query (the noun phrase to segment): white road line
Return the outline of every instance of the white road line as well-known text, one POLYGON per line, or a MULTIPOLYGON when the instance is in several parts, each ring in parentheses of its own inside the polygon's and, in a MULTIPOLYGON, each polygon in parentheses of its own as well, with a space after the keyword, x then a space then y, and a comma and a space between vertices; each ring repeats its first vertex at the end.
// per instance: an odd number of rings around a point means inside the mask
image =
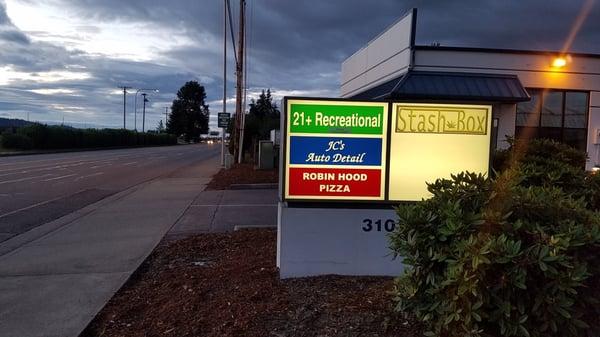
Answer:
POLYGON ((78 181, 85 178, 96 176, 104 174, 104 172, 98 172, 96 173, 95 173, 87 175, 82 176, 75 179, 74 181, 78 181))
MULTIPOLYGON (((16 213, 30 209, 39 206, 44 205, 57 200, 64 198, 66 196, 61 196, 59 197, 44 201, 28 206, 9 212, 0 215, 0 219, 11 215, 16 213)), ((77 194, 82 192, 86 190, 80 190, 76 192, 73 194, 77 194)))
POLYGON ((135 162, 131 162, 123 164, 123 166, 125 166, 132 165, 137 163, 137 161, 133 161, 135 162))
POLYGON ((71 177, 77 175, 75 174, 71 174, 67 175, 51 178, 43 180, 43 181, 47 182, 48 181, 52 181, 66 178, 71 177))
POLYGON ((0 184, 4 184, 18 182, 35 179, 38 178, 46 177, 53 174, 45 174, 45 175, 30 177, 17 179, 5 181, 0 182, 0 184))
POLYGON ((275 207, 278 205, 276 204, 192 204, 194 205, 190 205, 190 207, 212 207, 216 206, 223 207, 249 207, 253 206, 264 207, 275 207))
POLYGON ((64 163, 56 165, 57 163, 51 165, 55 165, 56 166, 46 166, 34 168, 35 167, 27 168, 14 168, 6 170, 5 171, 17 170, 22 170, 24 171, 7 173, 0 175, 1 176, 11 175, 14 174, 27 173, 39 171, 58 169, 63 168, 83 165, 96 162, 97 161, 87 161, 89 162, 81 161, 76 161, 72 162, 64 163))
POLYGON ((0 197, 8 197, 11 195, 9 194, 0 194, 0 197))
POLYGON ((102 167, 109 166, 113 165, 113 163, 106 163, 108 164, 98 165, 97 165, 90 167, 90 169, 94 169, 102 167))

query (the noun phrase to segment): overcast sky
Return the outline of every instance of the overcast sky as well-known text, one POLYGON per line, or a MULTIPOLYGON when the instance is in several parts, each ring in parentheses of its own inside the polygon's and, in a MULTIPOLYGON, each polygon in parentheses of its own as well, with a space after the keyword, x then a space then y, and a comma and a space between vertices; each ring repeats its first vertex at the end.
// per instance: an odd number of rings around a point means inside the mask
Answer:
MULTIPOLYGON (((49 122, 64 121, 73 125, 117 127, 122 126, 123 96, 117 87, 125 85, 137 88, 157 88, 161 92, 151 95, 147 111, 147 128, 154 128, 175 96, 176 91, 187 81, 196 80, 205 86, 212 116, 222 109, 222 0, 72 0, 0 0, 0 117, 21 118, 49 122)), ((431 1, 387 0, 247 0, 248 52, 248 85, 250 98, 263 88, 270 88, 277 98, 286 95, 321 96, 338 96, 342 61, 413 7, 418 7, 417 44, 426 45, 437 42, 444 46, 463 46, 518 49, 561 50, 584 4, 590 3, 591 7, 570 48, 571 52, 600 53, 600 3, 586 0, 443 0, 431 1)), ((233 111, 235 77, 231 46, 229 44, 228 79, 228 110, 233 111)), ((133 127, 134 90, 128 96, 127 127, 133 127)), ((239 0, 231 0, 236 27, 239 0)), ((141 98, 137 108, 141 113, 141 98)))

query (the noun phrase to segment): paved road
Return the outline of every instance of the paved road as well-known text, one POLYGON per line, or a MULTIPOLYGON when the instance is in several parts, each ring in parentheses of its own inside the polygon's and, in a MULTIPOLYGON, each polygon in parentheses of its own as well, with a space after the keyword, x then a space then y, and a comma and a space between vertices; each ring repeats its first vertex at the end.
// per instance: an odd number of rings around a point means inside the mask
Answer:
POLYGON ((148 180, 171 173, 178 169, 195 164, 220 154, 220 144, 194 145, 95 151, 8 157, 0 157, 0 242, 47 222, 74 211, 108 196, 148 180))

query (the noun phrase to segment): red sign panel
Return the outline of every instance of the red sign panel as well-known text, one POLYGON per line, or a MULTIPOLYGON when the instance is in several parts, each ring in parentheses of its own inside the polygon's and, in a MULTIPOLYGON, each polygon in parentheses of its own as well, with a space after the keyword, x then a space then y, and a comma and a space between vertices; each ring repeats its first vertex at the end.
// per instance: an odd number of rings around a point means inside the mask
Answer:
POLYGON ((305 196, 309 197, 313 196, 374 197, 379 197, 381 194, 381 169, 346 169, 324 168, 295 168, 293 167, 289 169, 289 195, 298 197, 305 196))

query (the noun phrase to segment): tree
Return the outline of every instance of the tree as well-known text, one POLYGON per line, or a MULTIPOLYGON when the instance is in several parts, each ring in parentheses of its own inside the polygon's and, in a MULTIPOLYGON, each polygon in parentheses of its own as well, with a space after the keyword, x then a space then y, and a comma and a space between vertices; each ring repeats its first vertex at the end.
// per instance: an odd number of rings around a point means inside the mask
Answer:
POLYGON ((257 100, 253 99, 249 105, 250 109, 248 114, 245 118, 244 137, 244 152, 254 148, 258 141, 261 140, 269 139, 271 129, 279 129, 280 112, 276 104, 272 102, 273 99, 271 95, 270 89, 262 90, 262 91, 257 100))
POLYGON ((163 124, 162 120, 159 120, 159 122, 157 126, 156 131, 159 133, 163 133, 165 130, 164 124, 163 124))
POLYGON ((179 136, 183 136, 186 141, 193 140, 199 140, 200 134, 208 132, 209 106, 205 103, 206 95, 205 88, 196 81, 188 81, 181 87, 177 93, 177 98, 173 101, 170 114, 167 123, 167 132, 179 136))
POLYGON ((272 98, 271 94, 270 89, 267 89, 266 94, 264 89, 257 100, 252 99, 250 105, 250 109, 249 114, 255 116, 260 119, 268 118, 275 119, 279 119, 280 115, 280 112, 276 104, 272 102, 272 98))

